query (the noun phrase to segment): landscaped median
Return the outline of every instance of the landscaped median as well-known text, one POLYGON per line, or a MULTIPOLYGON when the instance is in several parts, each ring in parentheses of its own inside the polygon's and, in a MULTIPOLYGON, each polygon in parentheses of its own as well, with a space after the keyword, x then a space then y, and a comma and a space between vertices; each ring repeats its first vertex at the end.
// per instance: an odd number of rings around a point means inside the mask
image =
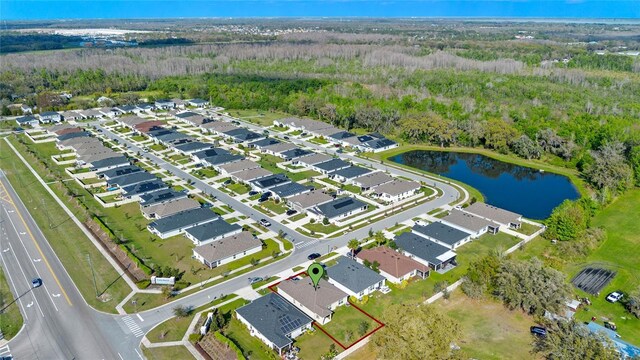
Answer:
POLYGON ((2 267, 0 267, 0 308, 5 308, 0 314, 0 330, 5 340, 10 340, 19 332, 23 324, 23 319, 17 302, 9 305, 14 299, 2 267))

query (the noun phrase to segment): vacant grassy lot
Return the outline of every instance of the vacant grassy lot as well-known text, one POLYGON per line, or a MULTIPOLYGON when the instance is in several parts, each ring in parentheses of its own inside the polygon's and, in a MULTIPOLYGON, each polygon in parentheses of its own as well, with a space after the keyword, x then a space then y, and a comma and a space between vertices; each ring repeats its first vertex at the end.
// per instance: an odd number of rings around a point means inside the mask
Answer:
POLYGON ((268 127, 273 125, 273 120, 284 118, 290 116, 285 113, 274 111, 252 110, 254 109, 244 110, 231 109, 227 110, 230 115, 252 123, 254 123, 264 127, 268 127))
POLYGON ((193 356, 185 346, 173 346, 165 347, 149 348, 142 346, 143 353, 147 359, 152 360, 178 360, 176 359, 184 360, 195 359, 193 356))
MULTIPOLYGON (((37 181, 35 177, 13 153, 11 149, 4 141, 0 139, 0 165, 19 196, 28 208, 39 206, 40 211, 33 211, 32 215, 83 296, 90 305, 102 311, 115 313, 115 307, 131 290, 121 278, 119 273, 112 267, 93 244, 71 220, 44 188, 37 181), (84 269, 88 266, 87 255, 91 257, 92 263, 95 270, 95 278, 98 289, 104 293, 101 299, 96 298, 92 275, 84 269)), ((41 165, 30 157, 26 157, 46 181, 53 181, 59 178, 55 175, 64 169, 50 162, 45 173, 41 165)), ((71 181, 66 183, 81 194, 89 194, 76 183, 71 181)), ((66 201, 68 196, 63 195, 60 186, 53 185, 52 189, 66 201)), ((55 148, 52 143, 38 145, 43 147, 47 153, 51 153, 55 148)), ((19 149, 23 148, 15 141, 11 141, 19 149)), ((70 206, 71 211, 78 212, 78 208, 70 206)))
POLYGON ((449 300, 440 300, 434 303, 434 306, 454 319, 461 325, 462 339, 457 343, 469 358, 484 359, 535 359, 536 357, 530 354, 532 337, 529 333, 529 327, 534 325, 534 319, 519 311, 509 311, 499 302, 493 299, 479 300, 470 299, 460 291, 455 291, 449 300))
MULTIPOLYGON (((0 330, 7 341, 11 339, 21 330, 23 323, 23 319, 19 307, 19 303, 16 302, 5 309, 0 315, 0 330)), ((3 296, 0 305, 3 308, 13 301, 14 299, 2 267, 0 267, 0 294, 3 296)))

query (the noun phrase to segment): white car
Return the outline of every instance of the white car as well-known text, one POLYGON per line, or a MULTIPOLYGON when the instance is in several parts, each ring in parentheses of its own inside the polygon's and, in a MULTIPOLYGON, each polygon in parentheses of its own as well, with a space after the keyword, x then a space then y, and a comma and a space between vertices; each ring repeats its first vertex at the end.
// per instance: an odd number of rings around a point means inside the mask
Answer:
POLYGON ((260 223, 262 226, 267 227, 271 226, 271 224, 268 220, 264 219, 262 219, 261 218, 260 223))
POLYGON ((606 300, 612 303, 615 303, 622 299, 624 295, 623 294, 623 293, 619 291, 617 291, 610 293, 606 298, 606 300))

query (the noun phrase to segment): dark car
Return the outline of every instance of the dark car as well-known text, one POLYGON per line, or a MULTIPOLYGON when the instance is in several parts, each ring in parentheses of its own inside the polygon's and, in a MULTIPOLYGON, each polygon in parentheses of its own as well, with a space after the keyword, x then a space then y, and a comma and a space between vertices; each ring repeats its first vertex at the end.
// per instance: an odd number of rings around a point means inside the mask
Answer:
POLYGON ((222 184, 227 185, 228 185, 232 183, 232 180, 230 179, 227 180, 223 182, 225 183, 222 184))
POLYGON ((31 281, 33 289, 34 288, 37 288, 41 286, 42 286, 43 283, 41 278, 35 278, 31 281))
POLYGON ((289 140, 289 137, 288 136, 284 136, 283 139, 285 140, 289 140))
POLYGON ((530 329, 531 334, 538 336, 544 337, 547 335, 547 331, 545 328, 538 326, 532 326, 530 329))
POLYGON ((308 256, 308 260, 314 260, 320 257, 322 255, 318 253, 313 253, 308 256))
POLYGON ((258 194, 260 192, 253 190, 248 192, 249 196, 253 196, 258 194))
POLYGON ((297 210, 289 209, 291 210, 287 210, 286 213, 286 215, 289 216, 293 215, 297 213, 297 210))

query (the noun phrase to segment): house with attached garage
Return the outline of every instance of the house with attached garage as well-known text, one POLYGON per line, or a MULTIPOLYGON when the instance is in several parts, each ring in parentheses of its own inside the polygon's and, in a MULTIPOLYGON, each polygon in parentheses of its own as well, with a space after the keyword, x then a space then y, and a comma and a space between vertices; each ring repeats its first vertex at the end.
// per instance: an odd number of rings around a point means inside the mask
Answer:
POLYGON ((286 161, 290 161, 297 158, 308 155, 313 153, 311 151, 299 148, 296 148, 280 153, 280 157, 281 157, 286 161))
POLYGON ((334 158, 326 154, 316 153, 312 153, 314 154, 309 154, 292 160, 292 165, 298 165, 308 167, 320 163, 332 160, 334 158))
POLYGON ((191 141, 183 143, 176 145, 174 145, 173 148, 180 153, 184 155, 190 155, 197 152, 212 148, 213 146, 210 144, 197 141, 191 141))
POLYGON ((92 171, 99 172, 117 168, 120 167, 130 165, 129 159, 124 156, 114 156, 93 161, 87 162, 90 167, 92 171))
POLYGON ((293 209, 301 213, 305 212, 317 206, 334 200, 334 197, 330 195, 325 193, 321 190, 316 189, 309 192, 304 193, 290 197, 287 201, 288 206, 293 209))
POLYGON ((262 134, 257 133, 244 128, 237 128, 239 129, 234 129, 227 131, 223 133, 223 137, 231 139, 236 143, 239 144, 256 141, 264 138, 265 136, 262 134))
POLYGON ((463 245, 472 240, 471 234, 440 222, 436 222, 426 225, 414 225, 412 232, 417 235, 439 244, 453 250, 463 245))
POLYGON ((207 244, 242 232, 242 228, 240 225, 227 223, 225 220, 219 217, 213 221, 200 225, 192 227, 186 230, 185 236, 189 239, 197 246, 207 244))
POLYGON ((380 289, 385 285, 385 278, 381 275, 354 260, 342 256, 337 259, 336 264, 326 269, 326 272, 329 278, 329 282, 347 294, 355 297, 360 300, 365 296, 367 296, 380 289))
POLYGON ((377 262, 380 274, 386 278, 390 282, 398 284, 405 280, 415 277, 423 279, 429 276, 429 267, 407 256, 388 247, 382 246, 369 249, 363 249, 358 253, 356 258, 359 263, 366 261, 372 264, 377 262))
POLYGON ((457 254, 449 248, 444 246, 411 232, 405 232, 395 237, 394 241, 397 246, 399 251, 405 255, 425 265, 438 272, 446 272, 457 265, 456 260, 457 254))
POLYGON ((166 217, 171 216, 180 212, 200 208, 201 206, 199 202, 187 197, 182 198, 172 199, 166 202, 158 203, 146 207, 142 207, 141 211, 144 217, 148 219, 160 219, 166 217))
POLYGON ((190 107, 191 106, 199 108, 203 108, 209 105, 209 101, 208 101, 201 99, 195 98, 197 99, 192 99, 187 101, 187 103, 190 107))
POLYGON ((315 120, 298 118, 292 117, 274 120, 274 125, 283 127, 287 127, 293 130, 301 130, 311 132, 319 131, 325 129, 332 128, 334 127, 330 124, 315 120))
POLYGON ((248 169, 237 172, 230 174, 232 180, 240 183, 244 183, 251 186, 251 182, 274 174, 270 171, 259 167, 258 168, 248 169))
POLYGON ((140 171, 120 176, 107 180, 107 188, 122 188, 140 183, 157 179, 157 177, 150 173, 144 171, 140 171))
POLYGON ((239 129, 241 128, 229 122, 219 121, 214 121, 210 122, 205 122, 199 127, 210 133, 216 134, 224 137, 225 132, 230 131, 235 129, 239 129))
POLYGON ((257 253, 262 250, 262 242, 247 230, 204 245, 198 246, 193 249, 193 257, 209 268, 214 268, 231 262, 257 253))
POLYGON ((522 215, 481 202, 476 202, 461 210, 463 211, 494 222, 503 226, 516 229, 520 228, 522 221, 522 215))
POLYGON ((206 208, 199 208, 197 209, 189 210, 156 220, 148 225, 148 230, 163 239, 180 234, 193 227, 214 221, 220 217, 210 209, 206 208))
POLYGON ((344 197, 342 198, 337 198, 331 201, 316 206, 308 211, 311 217, 315 217, 317 221, 322 221, 326 217, 330 222, 346 218, 359 213, 366 211, 368 207, 368 204, 353 197, 344 197))
POLYGON ((356 186, 360 187, 362 191, 367 191, 375 187, 385 184, 394 180, 394 178, 387 173, 379 171, 371 172, 361 176, 355 178, 351 180, 351 183, 356 186))
POLYGON ((372 172, 370 169, 358 166, 351 166, 331 172, 328 175, 329 178, 342 183, 350 183, 354 179, 358 177, 372 172))
POLYGON ((158 204, 162 204, 179 199, 185 198, 188 196, 186 192, 182 191, 179 192, 169 188, 165 188, 149 193, 140 196, 140 205, 144 210, 144 208, 158 204))
POLYGON ((416 194, 421 189, 421 184, 415 181, 408 181, 399 179, 378 186, 373 188, 372 195, 383 201, 393 203, 412 196, 416 194))
POLYGON ((250 185, 254 190, 259 191, 265 191, 277 186, 292 182, 286 175, 282 174, 273 174, 268 176, 267 176, 251 181, 250 185))
POLYGON ((39 125, 39 121, 35 116, 31 115, 25 115, 27 116, 17 117, 15 120, 17 125, 21 127, 27 126, 35 127, 39 125))
POLYGON ((140 167, 133 165, 127 165, 120 167, 116 168, 99 172, 96 174, 98 178, 103 178, 101 179, 109 180, 116 177, 130 174, 142 171, 140 167))
POLYGON ((319 324, 324 325, 331 321, 333 313, 337 307, 348 303, 348 295, 337 287, 324 279, 320 280, 315 288, 312 281, 309 277, 287 279, 278 284, 278 294, 301 310, 319 324))
POLYGON ((271 292, 254 300, 250 303, 236 310, 236 318, 247 327, 251 336, 256 337, 281 355, 290 348, 295 338, 312 328, 312 319, 305 314, 300 310, 276 293, 271 292))
POLYGON ((267 146, 265 146, 261 148, 261 152, 271 155, 281 157, 281 153, 297 148, 297 146, 293 144, 284 142, 279 142, 279 143, 267 146))
POLYGON ((20 110, 21 110, 23 114, 31 114, 33 113, 33 109, 29 106, 25 104, 23 104, 20 106, 20 110))
POLYGON ((84 118, 80 113, 73 111, 65 111, 61 113, 61 116, 62 120, 67 121, 72 121, 83 120, 84 118))
POLYGON ((122 114, 129 114, 134 113, 137 108, 135 105, 121 105, 114 107, 122 114))
POLYGON ((165 183, 158 179, 155 180, 153 180, 129 186, 122 189, 123 196, 128 199, 141 199, 141 197, 147 194, 162 190, 169 188, 165 183))
POLYGON ((45 124, 50 123, 57 123, 62 121, 62 117, 61 116, 58 112, 51 111, 48 111, 41 113, 38 115, 41 123, 45 124))
POLYGON ((251 148, 261 149, 267 146, 278 144, 281 142, 276 139, 272 138, 267 138, 249 143, 248 146, 251 148))
POLYGON ((307 186, 300 184, 296 182, 290 182, 271 188, 270 190, 272 193, 274 198, 281 200, 284 200, 290 197, 309 192, 314 189, 312 186, 307 186))
POLYGON ((227 164, 221 165, 219 167, 222 174, 230 175, 231 174, 237 173, 242 171, 255 169, 260 168, 259 164, 251 160, 244 159, 239 161, 227 164))
POLYGON ((500 225, 494 222, 457 209, 452 209, 449 214, 439 221, 460 230, 470 233, 473 238, 477 238, 486 233, 496 234, 500 230, 500 225))
POLYGON ((335 158, 328 161, 307 166, 313 170, 319 172, 325 175, 338 170, 347 168, 351 166, 351 164, 343 160, 335 158))
POLYGON ((155 101, 154 106, 157 109, 167 110, 175 108, 175 104, 172 100, 164 99, 159 99, 155 101))
POLYGON ((114 108, 104 107, 106 108, 102 108, 98 109, 98 111, 102 116, 103 117, 107 117, 113 119, 121 115, 120 111, 114 108))

